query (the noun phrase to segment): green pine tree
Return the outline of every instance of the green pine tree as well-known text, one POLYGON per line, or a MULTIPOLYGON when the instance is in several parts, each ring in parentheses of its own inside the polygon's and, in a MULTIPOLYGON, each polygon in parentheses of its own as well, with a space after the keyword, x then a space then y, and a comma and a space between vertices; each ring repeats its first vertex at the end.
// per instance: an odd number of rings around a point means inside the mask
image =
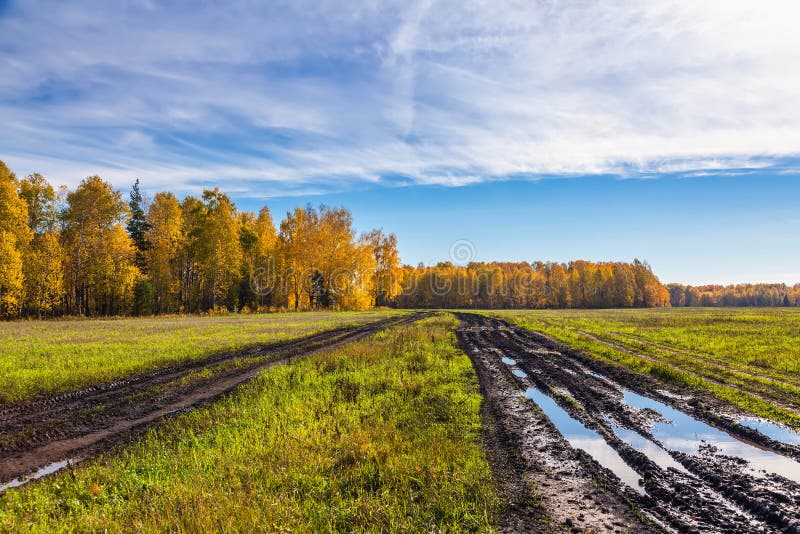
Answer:
POLYGON ((135 247, 135 264, 142 273, 146 273, 146 269, 147 265, 145 253, 149 248, 149 243, 146 237, 146 233, 150 228, 144 208, 144 201, 140 189, 138 177, 131 189, 129 202, 130 212, 130 218, 127 224, 127 231, 135 247))

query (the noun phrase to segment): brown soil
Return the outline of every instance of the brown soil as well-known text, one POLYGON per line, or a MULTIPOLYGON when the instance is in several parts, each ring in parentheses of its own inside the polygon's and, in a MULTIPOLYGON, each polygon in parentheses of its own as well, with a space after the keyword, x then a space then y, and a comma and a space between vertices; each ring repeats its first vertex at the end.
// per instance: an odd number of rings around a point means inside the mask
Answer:
POLYGON ((412 314, 398 318, 389 318, 362 325, 334 329, 298 339, 205 358, 92 387, 18 404, 0 409, 0 484, 30 472, 45 465, 71 458, 82 459, 129 439, 136 433, 167 416, 187 410, 220 397, 271 366, 287 363, 294 359, 361 339, 388 327, 413 322, 425 314, 412 314))

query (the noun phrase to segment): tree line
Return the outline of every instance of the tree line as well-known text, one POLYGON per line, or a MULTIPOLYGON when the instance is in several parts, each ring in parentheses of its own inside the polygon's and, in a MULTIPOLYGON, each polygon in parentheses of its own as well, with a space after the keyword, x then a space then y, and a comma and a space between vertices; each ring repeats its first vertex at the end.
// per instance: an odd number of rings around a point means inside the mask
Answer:
POLYGON ((350 212, 344 208, 318 207, 295 208, 276 224, 267 206, 256 213, 239 211, 229 196, 215 189, 181 199, 166 191, 146 199, 136 181, 127 197, 98 175, 86 178, 73 190, 55 188, 38 173, 19 179, 0 161, 0 317, 80 315, 84 316, 137 315, 223 311, 326 309, 363 309, 379 306, 410 308, 575 308, 670 306, 671 294, 645 262, 484 263, 401 266, 396 236, 377 229, 357 236, 350 212))
POLYGON ((670 302, 672 307, 694 306, 717 307, 736 307, 759 306, 763 307, 800 306, 800 284, 789 286, 785 284, 763 284, 710 285, 694 286, 676 284, 671 284, 667 286, 670 296, 670 302))
POLYGON ((669 294, 646 263, 636 260, 632 263, 612 262, 592 262, 580 260, 567 263, 537 262, 498 262, 484 263, 472 262, 465 266, 458 266, 448 261, 429 267, 422 265, 416 267, 404 266, 401 270, 401 290, 395 299, 396 305, 405 308, 463 308, 504 309, 661 307, 670 305, 669 294))

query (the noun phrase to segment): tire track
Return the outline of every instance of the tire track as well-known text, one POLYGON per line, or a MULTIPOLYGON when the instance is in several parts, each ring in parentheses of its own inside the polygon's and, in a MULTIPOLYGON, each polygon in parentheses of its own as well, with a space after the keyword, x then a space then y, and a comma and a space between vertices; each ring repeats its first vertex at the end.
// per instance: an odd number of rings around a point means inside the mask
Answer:
MULTIPOLYGON (((576 333, 588 339, 602 344, 617 351, 657 364, 668 367, 696 378, 729 388, 751 396, 765 403, 774 405, 793 413, 798 414, 798 398, 788 392, 773 390, 771 393, 779 398, 765 397, 764 392, 757 389, 748 388, 722 380, 716 376, 682 368, 678 368, 663 359, 641 353, 614 342, 602 338, 598 336, 584 331, 576 330, 576 333)), ((736 373, 736 372, 718 365, 717 369, 736 373)), ((764 384, 757 384, 760 388, 764 388, 764 384)))
POLYGON ((302 338, 196 360, 97 386, 15 405, 0 411, 0 485, 42 467, 72 458, 83 459, 128 439, 133 433, 176 413, 185 411, 218 398, 270 367, 359 340, 389 327, 412 323, 428 314, 415 313, 400 317, 393 317, 361 325, 345 327, 318 333, 302 338))
POLYGON ((496 483, 502 495, 505 506, 497 526, 500 531, 510 533, 537 532, 661 532, 664 527, 651 517, 643 517, 637 506, 614 479, 612 474, 595 462, 582 450, 571 448, 545 414, 535 405, 525 399, 516 378, 501 360, 502 353, 485 338, 492 327, 484 324, 473 315, 458 314, 462 322, 457 334, 461 347, 470 357, 479 380, 481 394, 484 398, 481 409, 484 432, 484 443, 496 483))
MULTIPOLYGON (((490 389, 512 380, 519 396, 527 387, 553 400, 566 414, 616 453, 628 469, 632 469, 641 477, 636 492, 615 475, 613 461, 574 449, 561 438, 561 447, 572 450, 580 457, 582 466, 571 470, 580 485, 590 473, 601 473, 612 492, 660 528, 682 531, 723 532, 800 532, 800 484, 785 477, 789 471, 755 473, 742 458, 725 455, 711 443, 701 444, 695 453, 687 452, 661 442, 654 434, 654 424, 666 420, 656 411, 638 409, 626 403, 625 392, 630 391, 658 400, 661 404, 717 427, 718 435, 746 447, 756 444, 774 459, 793 469, 798 466, 790 459, 779 455, 796 456, 784 446, 733 423, 720 424, 720 403, 712 405, 718 416, 710 416, 703 394, 688 398, 668 393, 675 389, 654 379, 603 363, 571 350, 539 334, 482 316, 462 314, 459 336, 478 367, 505 366, 505 374, 495 374, 494 382, 482 386, 490 389)), ((565 505, 555 497, 557 514, 574 515, 580 511, 568 501, 565 505)), ((549 410, 548 415, 553 427, 563 432, 564 421, 551 418, 558 413, 549 410)), ((538 458, 548 457, 558 440, 552 438, 538 458)), ((547 409, 534 404, 529 409, 534 413, 547 409)), ((532 456, 532 451, 523 449, 518 454, 532 456)), ((518 432, 522 437, 531 432, 532 428, 518 432)), ((735 413, 735 408, 727 407, 728 413, 735 413)))

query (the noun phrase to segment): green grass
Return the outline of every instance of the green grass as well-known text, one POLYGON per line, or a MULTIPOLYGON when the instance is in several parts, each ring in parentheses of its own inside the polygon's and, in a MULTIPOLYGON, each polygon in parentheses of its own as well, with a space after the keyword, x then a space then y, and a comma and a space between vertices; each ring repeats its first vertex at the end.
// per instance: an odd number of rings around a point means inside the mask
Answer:
POLYGON ((201 358, 217 352, 241 349, 249 346, 300 337, 341 326, 368 322, 397 312, 378 311, 374 312, 326 312, 209 316, 181 316, 146 318, 0 322, 0 404, 23 400, 40 394, 61 392, 103 382, 187 360, 201 358))
POLYGON ((677 308, 673 309, 498 311, 491 314, 527 328, 545 333, 567 344, 604 360, 620 364, 639 372, 648 373, 666 381, 700 390, 705 390, 750 412, 800 427, 800 308, 677 308))
POLYGON ((267 371, 236 394, 214 404, 165 422, 116 454, 107 453, 87 465, 0 495, 0 531, 172 531, 195 532, 228 531, 284 531, 288 532, 361 531, 445 532, 490 531, 499 503, 480 441, 479 392, 469 358, 454 346, 453 316, 436 316, 411 326, 397 327, 335 351, 267 371))

